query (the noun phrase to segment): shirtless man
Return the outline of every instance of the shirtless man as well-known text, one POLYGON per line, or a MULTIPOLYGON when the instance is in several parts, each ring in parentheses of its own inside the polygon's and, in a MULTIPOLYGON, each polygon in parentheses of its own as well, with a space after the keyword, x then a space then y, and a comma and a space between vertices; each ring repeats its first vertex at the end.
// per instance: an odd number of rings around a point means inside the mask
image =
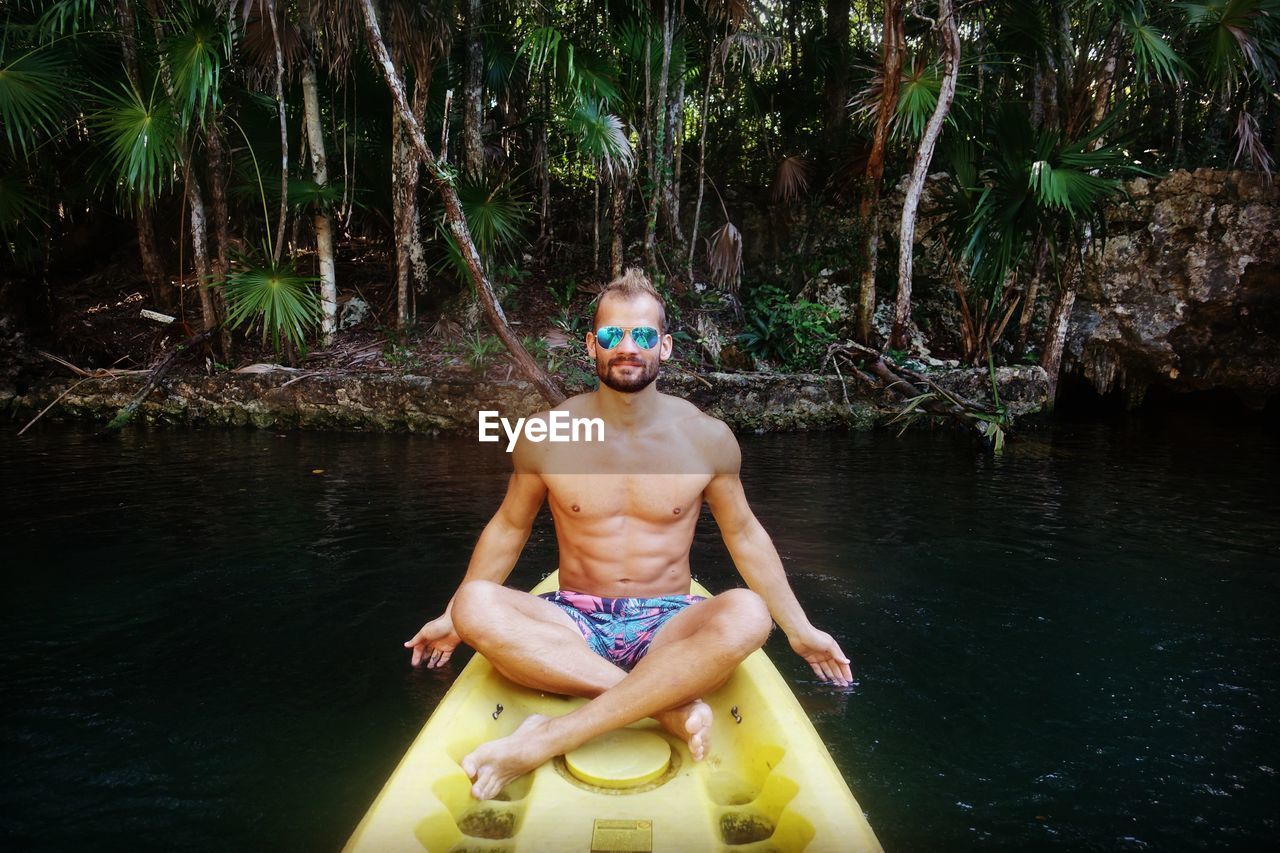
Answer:
POLYGON ((405 646, 412 649, 412 665, 443 666, 461 641, 471 645, 508 679, 538 690, 584 697, 592 700, 561 717, 529 716, 512 735, 481 745, 461 761, 477 799, 493 798, 512 780, 604 733, 650 716, 686 743, 695 761, 705 757, 713 713, 700 698, 723 684, 742 660, 762 646, 775 620, 818 678, 844 686, 852 682, 849 663, 834 638, 810 624, 790 588, 774 545, 748 506, 739 477, 741 454, 731 429, 685 400, 659 393, 653 383, 673 348, 660 296, 639 271, 633 269, 602 292, 586 346, 596 365, 601 387, 560 404, 572 416, 603 419, 604 442, 555 443, 519 441, 513 453, 513 472, 503 504, 481 534, 463 581, 442 616, 427 623, 405 646), (750 589, 733 589, 705 600, 690 595, 689 553, 702 501, 709 505, 736 566, 750 589), (560 592, 541 597, 501 586, 514 567, 544 499, 549 501, 559 545, 560 592))

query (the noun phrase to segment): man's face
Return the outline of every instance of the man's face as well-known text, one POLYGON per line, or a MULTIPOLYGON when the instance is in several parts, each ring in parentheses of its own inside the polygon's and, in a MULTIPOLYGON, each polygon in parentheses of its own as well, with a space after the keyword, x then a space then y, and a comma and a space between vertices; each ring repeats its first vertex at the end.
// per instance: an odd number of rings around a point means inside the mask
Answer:
POLYGON ((598 345, 594 331, 606 326, 617 326, 626 330, 645 326, 660 329, 658 304, 651 296, 643 295, 633 299, 607 298, 600 305, 597 313, 595 329, 587 337, 588 354, 594 358, 598 377, 605 386, 622 393, 636 393, 651 384, 658 376, 660 362, 670 357, 672 346, 671 335, 662 335, 657 346, 647 350, 639 347, 629 332, 613 349, 606 349, 598 345))

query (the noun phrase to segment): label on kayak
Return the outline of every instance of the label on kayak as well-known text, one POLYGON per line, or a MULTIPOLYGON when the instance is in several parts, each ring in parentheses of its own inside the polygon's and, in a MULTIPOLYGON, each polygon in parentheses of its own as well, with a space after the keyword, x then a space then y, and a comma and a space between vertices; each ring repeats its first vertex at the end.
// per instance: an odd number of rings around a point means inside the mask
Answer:
POLYGON ((596 819, 594 823, 591 849, 592 853, 652 853, 652 822, 647 820, 612 820, 596 819))

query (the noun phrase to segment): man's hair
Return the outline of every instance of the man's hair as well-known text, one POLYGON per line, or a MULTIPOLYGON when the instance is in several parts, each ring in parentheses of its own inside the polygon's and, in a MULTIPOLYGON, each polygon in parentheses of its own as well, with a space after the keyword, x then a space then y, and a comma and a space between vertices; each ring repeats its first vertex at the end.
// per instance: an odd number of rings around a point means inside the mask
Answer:
POLYGON ((630 300, 643 295, 651 296, 657 303, 659 310, 659 334, 666 334, 666 318, 663 298, 641 269, 633 267, 626 270, 623 275, 609 283, 601 292, 596 302, 596 307, 593 316, 593 327, 596 325, 600 306, 608 298, 612 297, 624 300, 630 300))

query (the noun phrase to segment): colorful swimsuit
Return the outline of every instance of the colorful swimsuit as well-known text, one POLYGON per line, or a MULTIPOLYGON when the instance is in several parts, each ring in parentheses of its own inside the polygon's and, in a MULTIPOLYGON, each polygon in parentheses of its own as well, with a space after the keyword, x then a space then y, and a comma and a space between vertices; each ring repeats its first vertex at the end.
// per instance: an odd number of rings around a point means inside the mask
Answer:
POLYGON ((629 672, 645 654, 657 630, 676 614, 704 597, 693 595, 672 595, 649 598, 605 598, 567 590, 561 590, 539 596, 558 606, 574 620, 591 650, 629 672))

